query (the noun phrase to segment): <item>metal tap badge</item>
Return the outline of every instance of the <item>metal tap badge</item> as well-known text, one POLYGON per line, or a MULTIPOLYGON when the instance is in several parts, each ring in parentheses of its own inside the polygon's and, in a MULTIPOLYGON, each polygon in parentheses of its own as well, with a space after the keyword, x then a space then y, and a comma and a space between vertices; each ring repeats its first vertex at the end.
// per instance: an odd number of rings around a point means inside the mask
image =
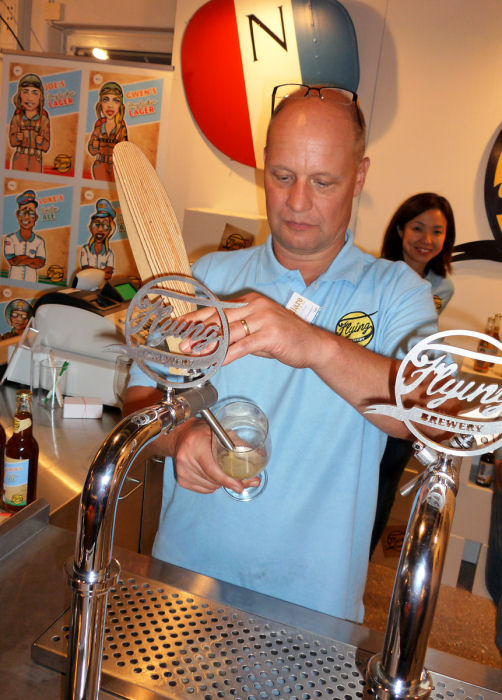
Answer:
POLYGON ((202 283, 187 275, 171 274, 156 279, 144 285, 131 300, 126 319, 125 332, 128 349, 128 355, 134 359, 145 374, 164 387, 187 389, 192 386, 199 386, 209 380, 223 363, 228 347, 228 323, 223 308, 239 308, 243 303, 222 302, 202 283), (173 317, 173 307, 172 300, 179 300, 202 306, 215 307, 220 320, 221 327, 216 324, 206 326, 201 322, 188 322, 180 318, 173 317), (180 341, 188 338, 192 344, 192 354, 185 354, 171 350, 168 344, 173 338, 180 341), (195 290, 193 295, 172 289, 173 283, 177 283, 178 289, 180 282, 191 286, 195 290), (209 352, 205 353, 212 345, 216 347, 209 352))
POLYGON ((502 383, 475 380, 472 375, 462 375, 455 357, 476 359, 502 366, 502 343, 492 337, 474 331, 451 330, 437 333, 427 337, 415 345, 401 362, 395 383, 396 405, 386 404, 376 404, 369 407, 366 413, 375 413, 390 416, 403 421, 412 434, 425 444, 439 451, 456 456, 475 455, 494 450, 502 445, 502 383), (458 449, 435 442, 421 431, 419 426, 428 426, 459 434, 474 436, 473 448, 458 449), (493 350, 491 355, 467 349, 445 341, 454 338, 459 339, 466 338, 486 341, 493 350), (405 407, 404 402, 409 393, 418 388, 423 384, 427 399, 424 406, 405 407), (448 415, 435 410, 452 398, 462 402, 468 407, 458 415, 448 415))

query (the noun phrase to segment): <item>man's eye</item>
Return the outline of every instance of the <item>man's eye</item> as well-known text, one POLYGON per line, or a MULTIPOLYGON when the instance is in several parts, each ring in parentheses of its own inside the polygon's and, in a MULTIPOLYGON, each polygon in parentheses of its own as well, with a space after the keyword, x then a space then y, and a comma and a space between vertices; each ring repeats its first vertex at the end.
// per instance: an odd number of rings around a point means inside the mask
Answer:
POLYGON ((292 177, 288 174, 279 173, 275 173, 275 177, 278 181, 283 182, 288 182, 291 178, 292 177))

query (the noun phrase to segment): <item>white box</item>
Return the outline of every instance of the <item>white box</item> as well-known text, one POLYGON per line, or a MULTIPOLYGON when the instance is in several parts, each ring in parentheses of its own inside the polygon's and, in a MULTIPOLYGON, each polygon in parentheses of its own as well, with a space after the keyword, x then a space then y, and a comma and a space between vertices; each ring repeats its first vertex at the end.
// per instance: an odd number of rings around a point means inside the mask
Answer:
POLYGON ((64 398, 63 407, 63 418, 88 418, 97 419, 102 417, 103 408, 103 404, 99 398, 93 397, 74 397, 68 396, 64 398))

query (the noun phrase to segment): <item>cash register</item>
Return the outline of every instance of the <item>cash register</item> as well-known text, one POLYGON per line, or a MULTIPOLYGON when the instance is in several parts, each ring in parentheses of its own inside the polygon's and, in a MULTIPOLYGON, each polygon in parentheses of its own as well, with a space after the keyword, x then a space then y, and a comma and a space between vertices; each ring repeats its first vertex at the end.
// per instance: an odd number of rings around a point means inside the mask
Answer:
POLYGON ((15 365, 9 369, 8 379, 21 383, 36 385, 36 366, 51 350, 55 358, 69 361, 66 388, 67 395, 99 398, 104 405, 117 406, 118 402, 113 387, 116 357, 124 348, 125 341, 124 336, 125 320, 129 303, 139 287, 139 280, 128 277, 116 276, 95 289, 80 289, 76 277, 76 287, 44 294, 35 302, 32 324, 37 334, 35 344, 31 348, 18 348, 15 365))

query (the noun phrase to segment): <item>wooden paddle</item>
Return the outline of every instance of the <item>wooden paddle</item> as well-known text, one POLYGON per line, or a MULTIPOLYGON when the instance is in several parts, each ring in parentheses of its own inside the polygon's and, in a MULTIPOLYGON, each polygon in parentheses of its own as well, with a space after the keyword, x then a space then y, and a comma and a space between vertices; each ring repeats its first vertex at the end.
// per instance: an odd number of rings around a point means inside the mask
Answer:
MULTIPOLYGON (((123 217, 128 237, 139 274, 143 283, 168 274, 183 274, 191 277, 191 271, 180 227, 167 194, 154 168, 139 147, 127 140, 116 144, 113 150, 113 169, 123 217)), ((188 301, 173 299, 168 300, 173 307, 175 317, 196 309, 196 305, 188 301)), ((193 287, 185 282, 170 281, 168 287, 185 294, 193 294, 193 287)))

